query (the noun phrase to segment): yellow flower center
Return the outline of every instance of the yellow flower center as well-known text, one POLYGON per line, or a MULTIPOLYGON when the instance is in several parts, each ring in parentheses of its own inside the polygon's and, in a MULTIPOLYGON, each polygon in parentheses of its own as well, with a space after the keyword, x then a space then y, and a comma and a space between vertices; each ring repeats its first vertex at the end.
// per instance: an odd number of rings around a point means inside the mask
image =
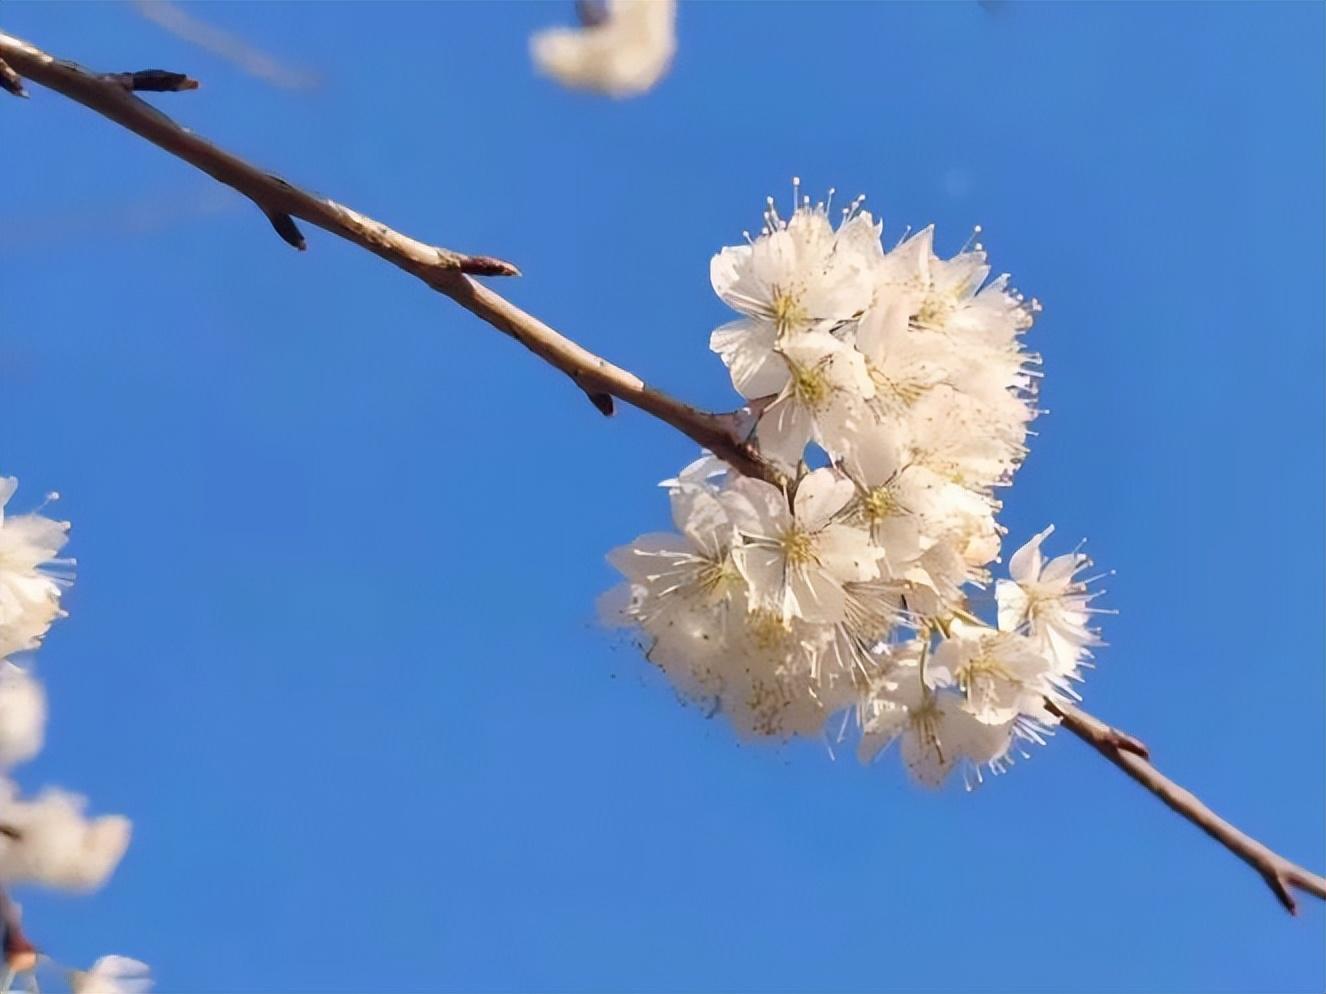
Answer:
POLYGON ((904 406, 912 406, 922 397, 928 388, 926 384, 916 380, 896 379, 889 376, 872 363, 869 367, 869 374, 878 394, 888 395, 904 406))
POLYGON ((791 566, 803 566, 816 562, 813 536, 794 525, 781 535, 780 544, 787 564, 791 566))
POLYGON ((785 335, 796 328, 808 324, 808 317, 796 295, 782 288, 773 286, 772 313, 776 330, 779 336, 785 335))
POLYGON ((700 592, 707 596, 720 596, 725 594, 731 585, 739 579, 739 574, 730 560, 726 558, 715 562, 707 562, 697 571, 695 583, 700 592))
POLYGON ((896 496, 888 485, 882 485, 869 491, 862 500, 862 507, 868 521, 873 524, 888 518, 902 514, 903 509, 896 496))
POLYGON ((822 409, 828 402, 832 393, 832 388, 824 371, 820 366, 808 367, 789 362, 794 394, 797 400, 803 405, 814 410, 822 409))
POLYGON ((754 609, 747 614, 747 628, 752 641, 759 649, 770 650, 778 648, 784 644, 790 635, 790 626, 775 612, 765 609, 754 609))

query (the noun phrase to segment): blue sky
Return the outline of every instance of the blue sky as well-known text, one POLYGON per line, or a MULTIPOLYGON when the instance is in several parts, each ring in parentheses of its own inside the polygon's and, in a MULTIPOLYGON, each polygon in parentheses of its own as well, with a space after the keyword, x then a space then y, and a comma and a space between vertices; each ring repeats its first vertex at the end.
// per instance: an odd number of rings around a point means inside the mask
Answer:
MULTIPOLYGON (((151 961, 164 991, 446 990, 1316 991, 1326 982, 1322 905, 1289 919, 1254 874, 1066 735, 975 795, 913 789, 895 761, 864 769, 817 746, 741 747, 725 727, 677 704, 658 673, 594 621, 593 598, 614 580, 602 553, 667 521, 655 484, 693 456, 688 442, 631 410, 607 423, 559 375, 391 266, 312 230, 307 254, 291 252, 247 202, 80 108, 42 91, 0 106, 0 472, 19 475, 27 500, 60 489, 81 577, 38 662, 53 705, 48 749, 19 779, 70 785, 136 820, 135 844, 109 887, 90 899, 22 894, 34 939, 71 963, 116 950, 151 961)), ((1049 5, 1013 2, 982 6, 683 4, 676 69, 653 95, 623 104, 566 93, 533 75, 524 48, 531 28, 565 18, 570 5, 209 4, 197 12, 321 77, 314 90, 277 90, 141 21, 129 5, 3 4, 0 26, 106 71, 157 66, 193 72, 204 89, 157 101, 189 126, 284 175, 433 242, 514 259, 526 274, 500 290, 589 346, 701 406, 732 407, 726 373, 705 342, 725 312, 707 285, 708 256, 757 222, 762 200, 800 174, 808 187, 866 192, 890 236, 935 221, 940 249, 956 250, 977 222, 996 265, 1046 304, 1029 343, 1045 355, 1044 420, 1003 517, 1017 543, 1050 521, 1112 569, 1106 649, 1086 689, 1088 707, 1146 739, 1161 766, 1247 830, 1318 870, 1326 864, 1323 737, 1323 8, 1318 4, 1049 5)))

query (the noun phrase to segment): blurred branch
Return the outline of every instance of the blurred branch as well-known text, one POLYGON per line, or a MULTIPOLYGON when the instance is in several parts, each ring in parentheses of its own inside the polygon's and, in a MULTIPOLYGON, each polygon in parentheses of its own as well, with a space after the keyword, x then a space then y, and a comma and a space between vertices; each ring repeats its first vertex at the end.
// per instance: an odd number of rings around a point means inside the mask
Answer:
POLYGON ((305 241, 293 218, 304 220, 373 253, 413 275, 512 338, 572 379, 603 414, 612 414, 614 397, 662 420, 748 474, 776 480, 779 476, 746 442, 735 435, 732 416, 703 412, 649 386, 635 375, 594 354, 475 281, 468 275, 519 275, 515 266, 493 257, 465 255, 422 243, 333 201, 314 196, 198 137, 126 90, 119 77, 96 74, 74 63, 58 60, 19 39, 0 33, 0 54, 19 74, 78 102, 185 161, 248 197, 264 212, 279 235, 292 246, 303 250, 305 241))
POLYGON ((1297 889, 1326 900, 1326 880, 1281 856, 1220 817, 1192 793, 1162 774, 1149 760, 1149 751, 1139 740, 1076 708, 1047 701, 1048 709, 1062 718, 1062 726, 1081 739, 1176 812, 1194 824, 1258 872, 1284 907, 1292 914, 1298 913, 1293 891, 1297 889))
MULTIPOLYGON (((512 338, 572 379, 605 414, 611 413, 613 396, 658 418, 728 462, 741 473, 777 482, 782 479, 737 432, 733 415, 702 412, 646 385, 639 377, 595 355, 466 275, 517 275, 515 266, 487 257, 466 256, 417 242, 339 204, 310 195, 193 135, 134 96, 116 77, 102 76, 51 57, 21 41, 0 33, 0 56, 22 75, 81 103, 198 168, 253 200, 267 215, 283 239, 302 249, 304 240, 291 218, 301 218, 376 254, 413 275, 512 338)), ((1326 880, 1285 859, 1217 816, 1194 795, 1160 773, 1150 762, 1148 751, 1140 741, 1075 708, 1046 701, 1067 729, 1259 872, 1288 911, 1295 912, 1294 888, 1326 899, 1326 880)))
POLYGON ((164 0, 135 0, 134 7, 140 15, 181 40, 197 46, 234 65, 249 75, 285 89, 305 90, 317 86, 318 80, 313 74, 287 66, 275 57, 258 49, 238 36, 207 23, 187 12, 178 5, 164 0))

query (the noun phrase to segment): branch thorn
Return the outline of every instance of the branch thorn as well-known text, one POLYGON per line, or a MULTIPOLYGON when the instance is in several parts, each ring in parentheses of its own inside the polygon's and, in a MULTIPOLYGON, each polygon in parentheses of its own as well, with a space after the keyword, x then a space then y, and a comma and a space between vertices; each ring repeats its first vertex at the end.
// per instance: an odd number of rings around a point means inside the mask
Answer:
POLYGON ((289 214, 271 211, 264 209, 264 212, 277 234, 288 244, 300 251, 305 251, 307 247, 306 239, 289 214))

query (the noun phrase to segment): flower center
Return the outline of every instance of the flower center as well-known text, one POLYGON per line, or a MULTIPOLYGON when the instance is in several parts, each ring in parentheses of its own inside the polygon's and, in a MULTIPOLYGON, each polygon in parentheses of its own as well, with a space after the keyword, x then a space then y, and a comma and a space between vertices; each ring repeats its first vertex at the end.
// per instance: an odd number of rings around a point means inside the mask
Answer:
POLYGON ((959 687, 970 700, 974 691, 992 699, 995 695, 995 684, 1000 681, 1011 683, 1019 683, 1013 673, 986 650, 959 670, 956 675, 959 687))
POLYGON ((793 526, 783 533, 780 539, 780 544, 787 564, 796 567, 804 566, 816 562, 813 536, 797 527, 793 526))
POLYGON ((789 362, 794 395, 802 405, 813 410, 818 410, 826 406, 832 392, 832 388, 823 369, 818 366, 808 367, 789 362))
POLYGON ((862 500, 862 505, 866 518, 873 524, 888 518, 902 514, 904 510, 890 487, 886 483, 869 491, 862 500))
POLYGON ((905 406, 914 405, 924 394, 927 388, 926 384, 918 380, 896 379, 889 376, 872 363, 869 367, 869 373, 878 393, 886 394, 905 406))
POLYGON ((723 560, 706 562, 696 573, 695 585, 702 594, 708 596, 721 596, 727 593, 730 585, 738 579, 739 575, 734 565, 725 557, 723 560))
POLYGON ((796 295, 778 286, 773 286, 772 313, 776 330, 779 336, 785 335, 808 322, 808 317, 796 295))
POLYGON ((776 613, 767 609, 757 608, 747 614, 747 628, 752 641, 761 650, 771 650, 781 647, 786 641, 790 633, 790 626, 776 613))

